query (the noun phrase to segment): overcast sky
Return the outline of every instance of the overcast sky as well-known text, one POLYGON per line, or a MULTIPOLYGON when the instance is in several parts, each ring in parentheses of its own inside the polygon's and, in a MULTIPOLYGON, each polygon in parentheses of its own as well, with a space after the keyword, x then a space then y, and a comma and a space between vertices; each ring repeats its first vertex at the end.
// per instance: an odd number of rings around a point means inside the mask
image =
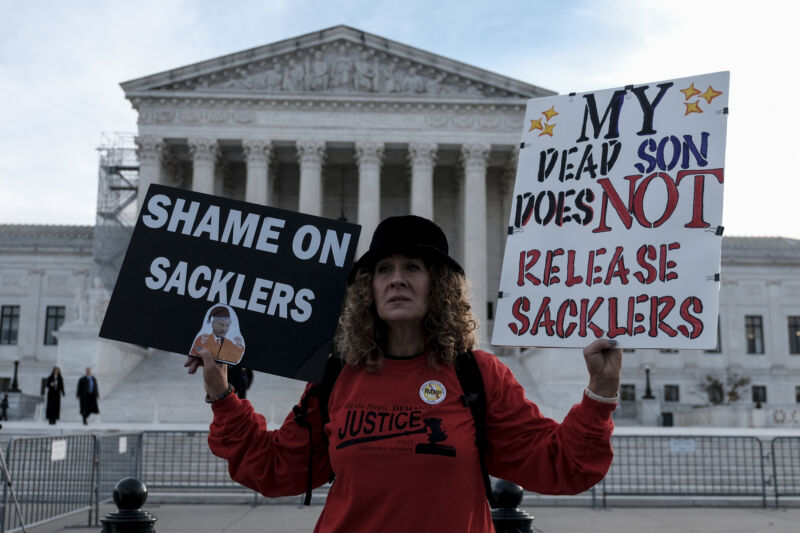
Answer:
POLYGON ((727 235, 764 235, 800 238, 798 216, 799 174, 791 157, 797 153, 794 129, 800 115, 790 93, 798 86, 796 58, 800 45, 793 2, 762 0, 758 2, 597 0, 589 1, 427 1, 195 0, 138 0, 134 2, 0 0, 0 223, 94 224, 97 178, 97 149, 103 132, 136 132, 136 115, 119 86, 120 82, 342 24, 563 93, 596 90, 725 70, 731 71, 730 109, 726 163, 724 219, 727 235))

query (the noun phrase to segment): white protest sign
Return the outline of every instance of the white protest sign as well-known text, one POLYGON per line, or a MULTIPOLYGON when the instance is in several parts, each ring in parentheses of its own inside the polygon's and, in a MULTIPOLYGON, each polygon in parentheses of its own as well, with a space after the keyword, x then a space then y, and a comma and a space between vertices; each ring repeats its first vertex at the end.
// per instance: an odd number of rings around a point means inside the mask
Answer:
POLYGON ((51 462, 65 460, 67 455, 67 440, 54 440, 51 444, 51 462))
POLYGON ((628 87, 528 100, 500 283, 492 343, 497 345, 571 347, 583 346, 600 337, 616 339, 621 347, 710 349, 716 346, 721 240, 721 227, 729 73, 722 72, 628 87))
POLYGON ((696 443, 695 439, 691 438, 670 438, 670 452, 674 454, 694 454, 696 450, 696 443))

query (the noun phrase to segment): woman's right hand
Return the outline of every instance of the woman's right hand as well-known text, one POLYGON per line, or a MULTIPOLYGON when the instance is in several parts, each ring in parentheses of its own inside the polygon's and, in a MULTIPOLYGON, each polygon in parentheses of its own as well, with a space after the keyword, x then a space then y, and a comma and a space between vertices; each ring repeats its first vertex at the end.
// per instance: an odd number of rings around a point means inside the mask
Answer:
POLYGON ((195 374, 200 366, 203 368, 203 373, 204 385, 206 393, 213 398, 219 396, 224 393, 228 386, 227 371, 227 366, 223 363, 217 363, 214 359, 211 351, 204 347, 200 346, 195 348, 195 353, 200 357, 188 356, 184 364, 188 369, 188 374, 195 374))

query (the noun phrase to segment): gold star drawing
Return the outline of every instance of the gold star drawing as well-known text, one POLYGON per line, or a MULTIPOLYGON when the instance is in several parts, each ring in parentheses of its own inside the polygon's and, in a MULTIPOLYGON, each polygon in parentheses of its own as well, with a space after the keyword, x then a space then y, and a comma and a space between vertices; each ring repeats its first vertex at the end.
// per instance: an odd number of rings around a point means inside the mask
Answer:
POLYGON ((543 116, 544 114, 548 123, 550 119, 555 116, 559 114, 559 113, 554 110, 554 106, 551 106, 551 108, 547 110, 542 112, 543 116))
POLYGON ((710 104, 712 100, 723 93, 719 91, 715 91, 712 86, 709 86, 709 87, 706 92, 701 95, 702 99, 703 98, 710 104))
POLYGON ((697 102, 687 102, 685 103, 686 109, 685 116, 691 113, 701 113, 703 112, 701 108, 699 107, 699 103, 697 102))
POLYGON ((536 120, 530 119, 531 125, 529 131, 528 129, 529 132, 535 130, 535 129, 542 130, 541 118, 536 120))
POLYGON ((546 124, 544 127, 543 131, 539 135, 539 136, 548 135, 552 137, 553 136, 554 128, 556 124, 554 123, 552 124, 546 124))
POLYGON ((685 100, 688 100, 694 96, 701 93, 700 92, 700 91, 695 88, 693 82, 690 86, 684 89, 680 90, 680 92, 683 92, 685 96, 685 100))

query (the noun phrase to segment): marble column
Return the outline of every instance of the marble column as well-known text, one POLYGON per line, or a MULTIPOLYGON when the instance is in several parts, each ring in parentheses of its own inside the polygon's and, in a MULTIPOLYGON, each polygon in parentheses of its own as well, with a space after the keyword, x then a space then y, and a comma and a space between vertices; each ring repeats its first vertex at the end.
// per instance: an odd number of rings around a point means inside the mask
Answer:
POLYGON ((511 214, 517 169, 519 161, 519 146, 513 146, 509 161, 505 167, 502 175, 500 184, 501 200, 501 219, 504 223, 500 229, 502 241, 500 241, 505 243, 507 236, 507 227, 513 224, 511 214))
POLYGON ((216 140, 205 138, 189 138, 188 143, 193 162, 193 169, 192 190, 198 192, 209 194, 215 194, 214 184, 215 178, 215 165, 219 150, 219 146, 216 140))
POLYGON ((164 154, 165 145, 162 138, 147 135, 145 136, 136 137, 137 153, 140 165, 139 170, 138 196, 137 200, 138 204, 138 210, 142 207, 149 185, 154 184, 160 184, 162 181, 162 158, 164 154))
POLYGON ((269 195, 269 162, 271 154, 271 142, 255 139, 244 139, 242 144, 246 162, 246 184, 245 201, 262 205, 269 205, 270 200, 269 195))
POLYGON ((306 140, 297 142, 297 155, 300 168, 299 201, 298 211, 305 213, 320 216, 322 215, 322 169, 325 153, 325 141, 306 140))
POLYGON ((411 214, 433 220, 433 173, 437 156, 437 143, 409 143, 408 157, 411 168, 411 214))
POLYGON ((361 235, 357 249, 357 257, 361 256, 368 248, 374 231, 380 220, 380 176, 384 147, 383 143, 373 142, 357 142, 355 146, 355 155, 359 170, 358 205, 358 223, 362 226, 361 235))
POLYGON ((472 312, 479 321, 478 339, 481 346, 487 346, 490 334, 487 322, 487 244, 486 189, 486 173, 490 146, 485 144, 472 144, 462 146, 461 157, 464 168, 463 223, 464 269, 472 284, 472 312))

